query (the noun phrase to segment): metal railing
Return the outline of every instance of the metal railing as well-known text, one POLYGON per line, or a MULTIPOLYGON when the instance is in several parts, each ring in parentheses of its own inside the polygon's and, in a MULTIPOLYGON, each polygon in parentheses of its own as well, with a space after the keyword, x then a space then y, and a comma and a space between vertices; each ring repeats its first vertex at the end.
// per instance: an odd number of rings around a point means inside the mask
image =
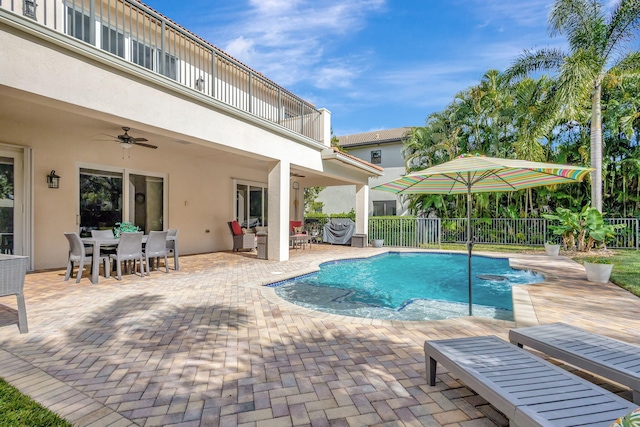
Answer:
MULTIPOLYGON (((438 247, 443 243, 467 243, 467 218, 446 219, 405 217, 385 218, 370 217, 368 226, 369 230, 368 240, 383 239, 385 246, 419 248, 427 248, 438 247)), ((550 220, 538 218, 524 219, 516 219, 500 218, 492 219, 472 218, 471 222, 475 243, 506 245, 540 246, 554 237, 549 225, 554 224, 550 220)), ((633 218, 606 218, 605 222, 612 224, 622 224, 626 227, 616 230, 616 236, 607 244, 607 248, 618 249, 640 249, 640 220, 633 218)), ((313 219, 316 228, 321 231, 328 219, 313 219)))
POLYGON ((238 109, 282 126, 290 130, 320 142, 324 140, 323 116, 314 106, 293 94, 151 9, 133 0, 0 0, 0 7, 13 13, 33 20, 44 26, 81 41, 143 68, 169 78, 185 86, 238 109))
POLYGON ((402 217, 394 218, 374 218, 369 218, 369 239, 383 239, 386 246, 410 247, 420 248, 435 247, 439 247, 441 243, 441 220, 437 218, 406 218, 402 217))
MULTIPOLYGON (((547 232, 547 225, 548 221, 545 219, 509 219, 505 218, 489 219, 478 219, 472 218, 471 225, 476 243, 512 245, 542 245, 550 236, 547 232)), ((442 233, 443 233, 442 241, 449 243, 465 243, 467 240, 467 218, 457 218, 455 219, 443 219, 442 233)))

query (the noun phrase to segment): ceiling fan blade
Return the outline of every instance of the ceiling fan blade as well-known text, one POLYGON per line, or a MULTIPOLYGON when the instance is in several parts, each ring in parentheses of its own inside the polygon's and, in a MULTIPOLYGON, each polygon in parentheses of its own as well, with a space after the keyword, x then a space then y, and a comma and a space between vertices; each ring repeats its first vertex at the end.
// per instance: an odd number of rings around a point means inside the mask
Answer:
MULTIPOLYGON (((133 142, 132 144, 144 147, 146 148, 157 149, 158 147, 154 145, 142 143, 140 142, 133 142)), ((145 140, 146 142, 146 139, 145 140)))
POLYGON ((140 137, 138 138, 129 138, 132 140, 138 142, 143 142, 148 141, 148 139, 140 137))

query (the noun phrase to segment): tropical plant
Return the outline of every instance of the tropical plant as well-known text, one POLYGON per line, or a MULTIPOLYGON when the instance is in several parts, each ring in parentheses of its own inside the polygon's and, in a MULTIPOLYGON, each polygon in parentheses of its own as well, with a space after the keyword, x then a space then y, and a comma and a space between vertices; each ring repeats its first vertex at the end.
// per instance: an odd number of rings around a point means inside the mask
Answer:
POLYGON ((591 165, 594 169, 592 176, 591 205, 602 212, 602 148, 603 144, 602 125, 602 97, 603 81, 607 78, 614 78, 620 81, 636 76, 640 70, 640 52, 634 52, 621 55, 628 43, 636 38, 640 22, 640 2, 636 0, 621 0, 613 9, 610 16, 606 17, 604 4, 597 0, 555 0, 549 18, 551 36, 566 34, 569 44, 569 52, 565 52, 560 49, 547 48, 524 52, 506 73, 511 78, 519 78, 543 70, 557 71, 557 105, 562 105, 573 117, 586 100, 590 100, 591 107, 590 130, 590 153, 591 165))
POLYGON ((114 231, 114 235, 117 239, 118 238, 122 232, 139 232, 140 228, 127 221, 123 221, 125 222, 118 222, 115 224, 114 231))
MULTIPOLYGON (((580 215, 567 208, 558 207, 555 214, 543 214, 542 216, 547 219, 557 221, 559 224, 549 225, 549 229, 553 232, 553 234, 560 237, 563 245, 566 250, 575 250, 578 246, 579 251, 583 245, 580 243, 577 244, 577 238, 579 243, 580 241, 580 232, 582 228, 580 221, 580 215)), ((584 240, 582 237, 582 243, 584 240)))
POLYGON ((557 221, 557 224, 549 225, 549 229, 557 236, 561 237, 563 244, 566 250, 589 251, 594 248, 599 248, 605 246, 610 239, 615 238, 616 230, 626 227, 622 224, 618 224, 614 225, 605 223, 602 214, 595 207, 584 206, 580 212, 575 212, 566 208, 558 207, 555 214, 544 214, 543 217, 548 219, 557 221))
POLYGON ((624 228, 625 224, 609 224, 605 223, 602 214, 597 209, 592 207, 586 210, 585 222, 586 234, 588 236, 587 247, 587 251, 593 248, 598 248, 606 245, 607 242, 614 238, 616 234, 616 230, 624 228))

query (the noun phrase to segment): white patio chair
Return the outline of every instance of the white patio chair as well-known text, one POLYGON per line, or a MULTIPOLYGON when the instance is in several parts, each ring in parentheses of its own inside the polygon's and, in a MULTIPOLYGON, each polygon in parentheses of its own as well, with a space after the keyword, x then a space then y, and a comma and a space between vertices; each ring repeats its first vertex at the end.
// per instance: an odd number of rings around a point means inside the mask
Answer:
POLYGON ((0 255, 0 297, 12 295, 16 295, 17 299, 18 313, 18 327, 21 334, 28 332, 28 327, 24 293, 24 280, 28 265, 28 257, 24 256, 4 255, 0 255))
POLYGON ((174 270, 179 270, 178 247, 178 231, 180 230, 174 229, 170 229, 166 232, 168 237, 174 237, 174 239, 166 241, 166 246, 168 255, 173 255, 174 259, 174 270))
POLYGON ((122 271, 122 262, 133 261, 133 268, 132 270, 135 274, 136 266, 136 261, 139 261, 139 270, 142 277, 145 276, 144 270, 142 246, 142 242, 143 232, 137 232, 133 233, 125 232, 120 234, 120 240, 116 254, 110 255, 110 258, 116 262, 117 279, 121 281, 122 271))
MULTIPOLYGON (((109 239, 116 238, 112 229, 108 229, 106 230, 91 230, 91 238, 100 238, 109 239)), ((110 255, 116 253, 117 249, 117 245, 110 245, 108 246, 101 246, 101 255, 103 254, 108 257, 110 255)))
POLYGON ((146 244, 143 250, 146 264, 147 275, 150 275, 151 267, 150 259, 159 259, 160 257, 164 257, 165 268, 167 273, 169 273, 167 257, 167 231, 150 231, 147 240, 146 244))
MULTIPOLYGON (((85 263, 92 265, 92 250, 87 251, 81 239, 77 233, 73 232, 65 232, 64 234, 69 243, 69 256, 67 269, 64 280, 68 281, 73 272, 73 268, 76 263, 78 264, 78 270, 76 279, 76 283, 79 283, 81 278, 85 263)), ((106 278, 110 278, 110 264, 109 259, 105 256, 99 256, 99 262, 104 262, 104 273, 106 278)))

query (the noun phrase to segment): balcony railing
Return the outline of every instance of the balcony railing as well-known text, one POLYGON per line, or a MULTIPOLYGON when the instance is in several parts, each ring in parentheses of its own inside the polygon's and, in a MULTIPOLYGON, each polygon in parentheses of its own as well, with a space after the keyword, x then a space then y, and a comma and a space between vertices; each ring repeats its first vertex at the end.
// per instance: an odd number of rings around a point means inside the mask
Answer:
POLYGON ((0 0, 0 7, 14 13, 34 20, 40 24, 107 52, 146 69, 173 80, 185 86, 238 109, 274 123, 319 142, 323 141, 324 135, 323 116, 315 107, 281 87, 149 8, 133 0, 0 0))

